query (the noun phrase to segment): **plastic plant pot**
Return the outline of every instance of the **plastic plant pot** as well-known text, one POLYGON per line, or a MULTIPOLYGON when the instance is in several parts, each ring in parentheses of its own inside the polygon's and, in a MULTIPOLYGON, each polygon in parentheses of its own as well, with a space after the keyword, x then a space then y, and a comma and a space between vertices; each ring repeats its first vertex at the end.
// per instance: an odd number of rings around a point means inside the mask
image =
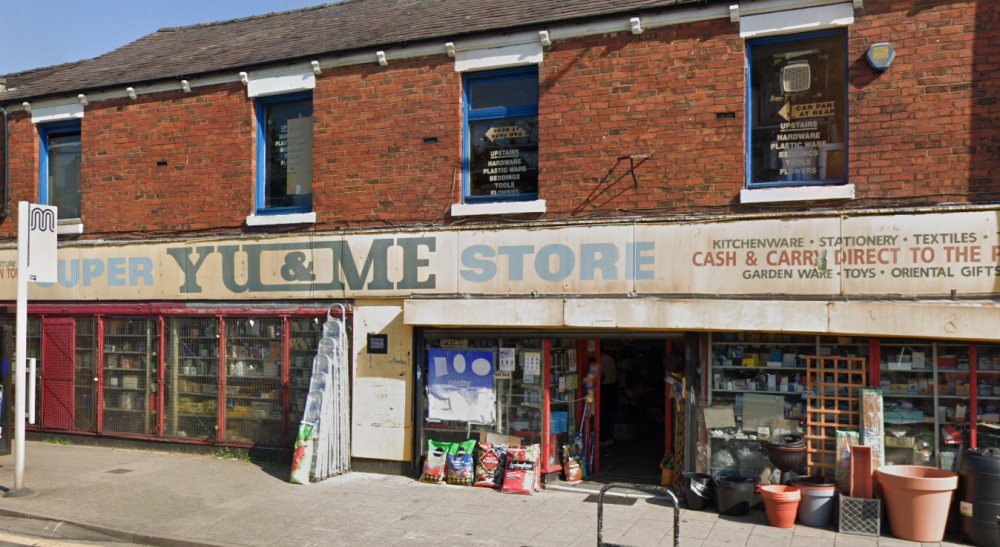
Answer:
POLYGON ((931 467, 908 465, 893 465, 877 468, 876 474, 883 493, 892 534, 897 537, 912 541, 931 543, 943 541, 945 530, 953 493, 958 485, 958 474, 931 467))
POLYGON ((760 490, 768 520, 771 526, 782 528, 790 528, 794 527, 801 498, 801 491, 796 487, 784 485, 764 485, 760 490))
POLYGON ((803 524, 815 527, 824 527, 828 526, 836 500, 837 491, 835 482, 824 477, 800 477, 793 480, 793 485, 801 491, 802 498, 798 508, 798 519, 803 524))

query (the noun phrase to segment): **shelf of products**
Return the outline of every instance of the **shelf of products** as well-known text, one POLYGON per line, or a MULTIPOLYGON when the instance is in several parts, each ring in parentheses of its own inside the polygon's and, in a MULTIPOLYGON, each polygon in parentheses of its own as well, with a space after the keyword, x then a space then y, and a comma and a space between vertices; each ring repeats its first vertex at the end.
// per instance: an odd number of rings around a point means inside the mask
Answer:
POLYGON ((155 419, 155 407, 150 400, 154 393, 157 362, 158 340, 155 320, 144 318, 110 318, 104 325, 103 410, 102 431, 151 435, 155 419))
POLYGON ((313 359, 317 353, 318 343, 322 334, 322 322, 317 319, 292 319, 288 322, 290 327, 289 348, 289 414, 292 421, 301 420, 305 407, 305 402, 309 387, 313 359))
POLYGON ((283 320, 272 318, 265 319, 227 318, 225 322, 225 441, 279 446, 282 442, 284 429, 282 372, 284 331, 283 320))
POLYGON ((953 471, 957 470, 962 445, 967 445, 968 439, 963 433, 970 425, 969 399, 972 391, 970 368, 970 345, 922 340, 893 340, 880 343, 880 387, 883 391, 885 432, 885 455, 887 464, 931 465, 953 471))
POLYGON ((167 403, 165 410, 165 435, 173 437, 203 440, 216 440, 218 428, 219 370, 219 338, 217 318, 171 318, 168 323, 167 332, 165 395, 167 403))
POLYGON ((97 399, 96 395, 97 377, 98 342, 97 333, 97 321, 93 318, 81 318, 75 320, 74 367, 74 429, 86 431, 97 431, 97 399))
POLYGON ((847 337, 804 335, 776 333, 738 332, 734 333, 710 333, 708 337, 709 359, 709 391, 707 395, 706 424, 709 430, 708 463, 711 472, 731 472, 749 476, 758 476, 770 465, 763 442, 772 435, 786 433, 805 433, 807 363, 810 356, 868 357, 869 340, 847 337))
POLYGON ((976 346, 977 353, 976 366, 977 379, 975 388, 976 402, 975 408, 970 407, 970 415, 973 411, 977 419, 978 429, 978 447, 1000 447, 1000 345, 984 344, 976 346))
POLYGON ((508 426, 511 434, 526 437, 540 437, 543 423, 543 410, 545 403, 544 386, 542 378, 544 358, 542 349, 526 348, 517 352, 516 357, 518 367, 512 374, 520 377, 520 382, 512 382, 511 390, 514 391, 514 399, 507 412, 508 426))
POLYGON ((578 362, 576 349, 568 347, 553 347, 550 352, 549 381, 549 455, 548 468, 550 472, 561 469, 562 465, 561 461, 562 447, 571 443, 576 433, 576 403, 579 381, 578 362))

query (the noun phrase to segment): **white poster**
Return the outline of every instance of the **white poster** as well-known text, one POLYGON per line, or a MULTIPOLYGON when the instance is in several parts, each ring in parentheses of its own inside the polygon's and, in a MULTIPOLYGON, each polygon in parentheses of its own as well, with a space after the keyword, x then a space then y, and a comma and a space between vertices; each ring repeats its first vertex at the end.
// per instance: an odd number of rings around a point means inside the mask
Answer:
POLYGON ((429 362, 427 383, 428 401, 428 419, 468 422, 480 424, 493 424, 495 419, 494 363, 492 351, 431 349, 428 353, 429 362))

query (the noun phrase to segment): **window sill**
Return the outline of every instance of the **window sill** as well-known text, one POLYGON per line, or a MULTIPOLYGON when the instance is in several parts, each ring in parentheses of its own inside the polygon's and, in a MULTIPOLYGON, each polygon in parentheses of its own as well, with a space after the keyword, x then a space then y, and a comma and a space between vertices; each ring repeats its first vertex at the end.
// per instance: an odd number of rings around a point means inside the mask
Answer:
POLYGON ((57 226, 57 235, 78 235, 83 233, 83 223, 78 219, 60 220, 57 226))
POLYGON ((789 187, 758 189, 743 189, 740 193, 740 203, 744 204, 801 201, 819 201, 826 200, 855 199, 855 187, 852 183, 847 185, 827 186, 789 187))
POLYGON ((456 203, 451 206, 451 215, 456 217, 463 216, 495 215, 510 214, 523 214, 544 213, 546 210, 546 200, 535 200, 533 201, 523 201, 501 202, 479 203, 470 204, 466 203, 456 203))
POLYGON ((296 224, 314 224, 316 221, 316 212, 308 213, 281 214, 277 215, 251 215, 247 217, 246 222, 247 226, 266 226, 296 224))

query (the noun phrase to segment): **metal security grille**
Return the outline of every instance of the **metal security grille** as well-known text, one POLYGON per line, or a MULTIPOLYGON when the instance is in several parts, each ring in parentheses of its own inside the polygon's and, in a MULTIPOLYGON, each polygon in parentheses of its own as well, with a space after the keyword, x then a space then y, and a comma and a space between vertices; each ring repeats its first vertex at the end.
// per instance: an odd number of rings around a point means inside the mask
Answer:
POLYGON ((74 383, 75 396, 74 429, 85 431, 97 431, 97 394, 98 372, 97 366, 98 356, 97 319, 93 318, 76 318, 75 323, 75 360, 74 383))
POLYGON ((218 430, 219 386, 219 319, 214 318, 169 318, 166 323, 165 337, 164 414, 164 437, 172 437, 216 441, 218 430))
POLYGON ((74 371, 74 338, 73 334, 75 325, 72 319, 64 318, 50 318, 45 320, 43 345, 47 358, 46 379, 43 392, 46 415, 44 423, 46 427, 61 429, 72 429, 74 421, 74 371))
POLYGON ((158 336, 155 319, 139 318, 108 318, 104 326, 104 343, 103 414, 102 431, 108 432, 152 435, 156 421, 156 407, 153 403, 156 390, 156 377, 158 336))
POLYGON ((284 352, 284 321, 279 318, 226 318, 225 323, 225 405, 224 441, 231 442, 270 445, 281 445, 284 441, 282 369, 284 352))

